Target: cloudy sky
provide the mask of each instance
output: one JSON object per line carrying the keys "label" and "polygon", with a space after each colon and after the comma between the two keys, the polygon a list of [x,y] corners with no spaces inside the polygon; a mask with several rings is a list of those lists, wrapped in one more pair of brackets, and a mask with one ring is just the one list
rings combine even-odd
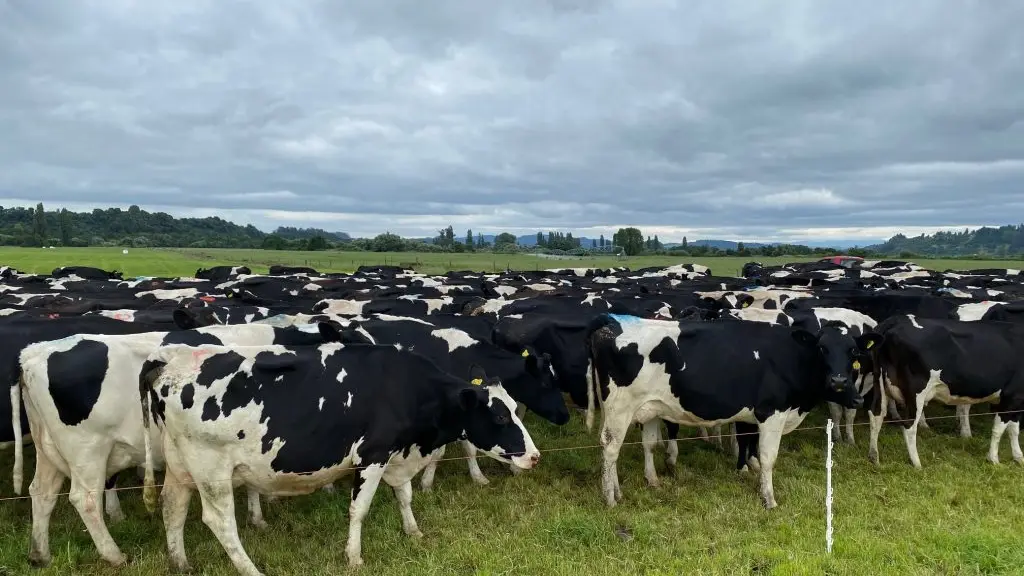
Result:
{"label": "cloudy sky", "polygon": [[667,240],[702,237],[760,240],[876,239],[893,234],[1024,221],[1024,13],[1021,2],[935,0],[875,2],[713,0],[289,0],[285,2],[229,0],[0,0],[0,205],[45,203],[77,209],[131,204],[181,215],[216,215],[268,229],[278,225],[311,225],[365,236],[388,230],[407,235],[429,234],[447,224],[486,232],[567,229],[592,237],[631,224]]}

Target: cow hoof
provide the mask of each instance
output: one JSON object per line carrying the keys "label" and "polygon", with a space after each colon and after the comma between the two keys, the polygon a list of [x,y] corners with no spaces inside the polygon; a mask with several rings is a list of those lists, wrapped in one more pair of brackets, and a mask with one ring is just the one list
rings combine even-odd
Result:
{"label": "cow hoof", "polygon": [[998,466],[999,462],[1000,464],[998,456],[989,455],[987,459],[991,463]]}
{"label": "cow hoof", "polygon": [[652,479],[648,478],[650,479],[647,479],[648,487],[651,488],[655,489],[660,488],[660,480],[656,478]]}
{"label": "cow hoof", "polygon": [[855,439],[853,438],[845,438],[844,443],[851,446],[855,446],[856,444]]}
{"label": "cow hoof", "polygon": [[419,529],[415,529],[417,530],[409,532],[406,534],[411,538],[418,540],[422,539],[424,538],[424,534]]}
{"label": "cow hoof", "polygon": [[268,528],[268,524],[262,519],[258,520],[250,519],[249,524],[252,527],[258,530],[265,530]]}
{"label": "cow hoof", "polygon": [[128,562],[127,558],[123,554],[119,554],[106,559],[109,564],[114,567],[121,567],[125,566]]}
{"label": "cow hoof", "polygon": [[427,493],[433,492],[432,491],[432,485],[430,484],[422,484],[421,487],[421,491]]}
{"label": "cow hoof", "polygon": [[970,438],[973,436],[972,435],[971,431],[961,431],[960,433],[960,437],[963,438]]}
{"label": "cow hoof", "polygon": [[879,456],[877,452],[869,452],[868,457],[870,463],[876,466],[880,465],[879,464]]}
{"label": "cow hoof", "polygon": [[749,467],[748,465],[744,465],[742,468],[738,469],[738,473],[745,474],[749,473],[750,472]]}
{"label": "cow hoof", "polygon": [[36,553],[30,553],[29,558],[29,563],[31,567],[36,568],[45,568],[50,565],[52,559],[49,557],[44,557]]}
{"label": "cow hoof", "polygon": [[485,477],[481,476],[479,477],[475,477],[472,479],[474,483],[480,486],[485,486],[489,484],[489,480]]}
{"label": "cow hoof", "polygon": [[363,566],[363,560],[359,557],[349,558],[349,566],[352,568],[358,568]]}
{"label": "cow hoof", "polygon": [[176,574],[192,574],[193,571],[190,565],[186,562],[180,564],[172,562],[171,571]]}
{"label": "cow hoof", "polygon": [[324,492],[328,494],[334,494],[336,490],[332,482],[331,484],[324,485],[321,489]]}

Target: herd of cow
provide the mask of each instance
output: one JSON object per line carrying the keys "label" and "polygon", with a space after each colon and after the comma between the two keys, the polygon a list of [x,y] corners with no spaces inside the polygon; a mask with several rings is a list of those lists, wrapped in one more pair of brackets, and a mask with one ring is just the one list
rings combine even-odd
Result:
{"label": "herd of cow", "polygon": [[237,266],[199,270],[194,278],[133,278],[88,267],[64,267],[40,276],[0,267],[0,368],[9,373],[11,422],[0,425],[0,441],[14,443],[14,492],[23,490],[24,439],[35,446],[30,563],[43,566],[50,561],[49,519],[66,478],[70,478],[69,496],[103,558],[116,566],[126,561],[104,523],[123,518],[114,486],[118,473],[134,468],[142,473],[146,506],[153,511],[157,501],[155,470],[163,470],[162,509],[170,561],[176,569],[189,569],[182,534],[193,490],[202,498],[202,517],[241,574],[260,574],[240,543],[235,518],[233,488],[246,486],[249,523],[264,528],[259,499],[306,494],[353,475],[347,554],[350,564],[361,564],[361,526],[381,479],[394,489],[406,534],[421,537],[411,506],[413,478],[422,472],[421,487],[429,491],[446,445],[459,441],[467,449],[469,474],[480,485],[488,482],[474,458],[478,450],[520,472],[538,466],[541,454],[522,421],[526,410],[559,427],[571,419],[565,396],[579,408],[590,429],[599,410],[603,452],[602,491],[609,507],[621,499],[616,460],[630,426],[640,424],[647,482],[657,485],[653,450],[663,445],[673,466],[680,424],[720,443],[726,424],[738,468],[759,470],[765,507],[776,507],[772,473],[782,436],[796,428],[815,407],[826,405],[852,444],[856,408],[866,406],[870,425],[869,458],[878,463],[877,439],[885,416],[900,421],[912,465],[920,467],[915,431],[926,424],[922,408],[933,399],[956,406],[962,434],[970,435],[968,406],[987,402],[996,413],[988,458],[998,463],[1000,438],[1008,429],[1013,459],[1024,464],[1019,439],[1024,385],[1024,274],[1008,269],[933,272],[907,262],[874,261],[847,268],[824,262],[768,267],[750,262],[740,278],[716,276],[698,264],[648,269],[571,269],[493,274],[456,272],[434,277],[392,267],[365,267],[352,274],[322,274],[307,268],[273,267],[265,276]]}

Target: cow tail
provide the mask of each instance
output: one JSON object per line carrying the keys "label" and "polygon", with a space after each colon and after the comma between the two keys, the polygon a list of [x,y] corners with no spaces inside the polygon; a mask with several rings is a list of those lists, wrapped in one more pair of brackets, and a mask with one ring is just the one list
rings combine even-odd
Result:
{"label": "cow tail", "polygon": [[139,389],[142,412],[144,431],[145,470],[144,475],[144,502],[148,512],[155,512],[158,499],[156,488],[154,469],[154,462],[151,437],[150,436],[150,424],[153,417],[151,403],[152,385],[159,376],[166,363],[147,359],[142,368],[139,378]]}
{"label": "cow tail", "polygon": [[596,332],[613,321],[609,314],[601,314],[591,321],[586,332],[585,341],[586,352],[588,360],[588,382],[586,382],[587,400],[586,418],[585,418],[587,430],[592,431],[594,421],[595,403],[599,408],[603,404],[602,400],[593,340]]}
{"label": "cow tail", "polygon": [[22,495],[24,459],[23,452],[23,433],[21,423],[21,389],[24,383],[24,376],[19,364],[17,377],[13,381],[10,391],[14,448],[13,480],[13,490],[16,495]]}

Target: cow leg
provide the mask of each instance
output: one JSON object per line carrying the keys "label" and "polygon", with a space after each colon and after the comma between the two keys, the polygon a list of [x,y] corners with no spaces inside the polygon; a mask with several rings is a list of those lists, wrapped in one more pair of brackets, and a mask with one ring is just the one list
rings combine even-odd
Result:
{"label": "cow leg", "polygon": [[902,418],[895,400],[890,398],[887,402],[887,406],[889,418],[893,420],[901,420]]}
{"label": "cow leg", "polygon": [[350,523],[348,540],[346,550],[350,566],[362,566],[361,549],[361,530],[362,524],[369,510],[376,490],[383,475],[385,466],[379,463],[369,465],[358,473],[353,483],[352,496],[350,507]]}
{"label": "cow leg", "polygon": [[165,481],[162,491],[163,505],[162,510],[166,536],[169,560],[175,570],[183,573],[191,571],[187,557],[184,542],[184,528],[190,504],[193,488],[173,473],[169,466],[165,471]]}
{"label": "cow leg", "polygon": [[34,478],[29,487],[32,504],[32,528],[29,561],[31,565],[38,567],[47,566],[52,560],[49,547],[49,524],[52,513],[65,480],[65,476],[49,459],[42,450],[37,450]]}
{"label": "cow leg", "polygon": [[969,416],[970,408],[969,404],[956,405],[956,411],[960,426],[960,436],[963,438],[970,438],[972,435]]}
{"label": "cow leg", "polygon": [[738,445],[737,456],[737,470],[741,472],[746,472],[750,468],[759,469],[754,448],[758,442],[757,433],[757,427],[748,423],[734,422],[735,437]]}
{"label": "cow leg", "polygon": [[661,419],[654,418],[642,424],[642,442],[644,457],[644,472],[648,485],[653,488],[657,488],[660,484],[658,476],[655,468],[653,454],[654,449],[660,441],[660,429]]}
{"label": "cow leg", "polygon": [[925,429],[930,429],[930,425],[928,423],[925,415],[923,411],[923,407],[924,406],[920,407],[918,412],[919,414],[918,424],[920,428]]}
{"label": "cow leg", "polygon": [[462,445],[467,457],[467,462],[470,475],[474,483],[481,486],[489,485],[489,481],[480,468],[477,458],[477,449],[467,440],[463,440]]}
{"label": "cow leg", "polygon": [[699,437],[704,440],[710,442],[709,427],[699,426],[698,429]]}
{"label": "cow leg", "polygon": [[845,439],[847,444],[854,445],[856,444],[855,440],[854,429],[857,410],[855,409],[844,409],[845,427]]}
{"label": "cow leg", "polygon": [[828,402],[828,406],[830,417],[834,424],[831,434],[833,442],[840,442],[841,438],[840,429],[842,421],[843,411],[842,407],[838,404],[833,402]]}
{"label": "cow leg", "polygon": [[722,438],[723,434],[723,430],[722,425],[718,424],[713,426],[710,428],[711,434],[711,440],[712,444],[719,448],[723,448],[723,442]]}
{"label": "cow leg", "polygon": [[1019,464],[1024,464],[1024,452],[1022,452],[1019,439],[1020,433],[1020,414],[1013,414],[1013,419],[1008,426],[1012,455],[1015,462]]}
{"label": "cow leg", "polygon": [[333,482],[325,485],[320,488],[321,491],[328,494],[334,494],[336,491],[336,487],[335,487]]}
{"label": "cow leg", "polygon": [[765,507],[770,510],[777,506],[773,485],[773,469],[779,450],[787,415],[778,413],[771,416],[764,422],[758,425],[759,435],[758,452],[761,470],[761,489]]}
{"label": "cow leg", "polygon": [[267,524],[263,516],[260,499],[260,494],[254,487],[247,487],[247,503],[249,524],[258,529],[262,530],[267,528]]}
{"label": "cow leg", "polygon": [[202,501],[202,519],[220,543],[239,573],[244,576],[263,576],[243,548],[239,538],[234,507],[235,503],[232,484],[222,480],[231,477],[232,473],[230,469],[211,471],[210,477],[219,479],[222,481],[201,482],[196,484]]}
{"label": "cow leg", "polygon": [[106,481],[105,488],[104,501],[106,514],[111,522],[116,523],[123,521],[125,518],[119,501],[118,492],[116,489],[116,483],[118,475],[115,474]]}
{"label": "cow leg", "polygon": [[994,418],[993,426],[988,455],[988,460],[994,464],[999,464],[999,445],[1003,434],[1008,426],[1009,422],[1008,417],[1004,421],[1004,415],[1001,413],[997,413]]}
{"label": "cow leg", "polygon": [[600,437],[603,449],[602,488],[608,506],[613,508],[622,497],[617,470],[617,460],[623,442],[628,431],[634,410],[624,410],[619,413],[611,414],[605,413],[604,420]]}
{"label": "cow leg", "polygon": [[398,501],[403,524],[403,530],[410,537],[418,539],[423,538],[423,534],[418,527],[411,505],[413,496],[413,493],[411,481],[407,481],[397,486],[393,486],[393,490]]}
{"label": "cow leg", "polygon": [[884,422],[884,414],[875,414],[874,411],[869,409],[868,413],[869,425],[869,446],[868,457],[870,462],[876,465],[879,465],[879,460],[878,441],[881,429]]}
{"label": "cow leg", "polygon": [[913,466],[918,469],[922,468],[917,447],[917,436],[918,426],[924,421],[924,408],[926,401],[925,392],[917,394],[913,405],[908,405],[908,411],[911,412],[909,425],[905,426],[903,433],[908,452],[909,457]]}
{"label": "cow leg", "polygon": [[425,468],[421,480],[421,489],[426,492],[431,491],[434,482],[438,461],[444,457],[446,450],[446,446],[442,446],[434,453],[430,461]]}
{"label": "cow leg", "polygon": [[740,446],[738,441],[737,432],[737,428],[735,422],[729,429],[730,442],[731,454],[738,457],[741,456]]}
{"label": "cow leg", "polygon": [[668,438],[666,441],[666,463],[668,468],[672,468],[676,465],[678,458],[678,442],[677,440],[680,428],[678,424],[666,421],[666,429]]}
{"label": "cow leg", "polygon": [[[101,510],[106,477],[101,469],[95,469],[95,462],[102,462],[105,467],[106,456],[90,458],[86,457],[82,462],[88,462],[85,468],[72,469],[69,499],[78,512],[93,540],[99,553],[106,561],[115,566],[123,565],[127,560],[121,552],[108,531]],[[109,450],[102,453],[108,454]]]}

